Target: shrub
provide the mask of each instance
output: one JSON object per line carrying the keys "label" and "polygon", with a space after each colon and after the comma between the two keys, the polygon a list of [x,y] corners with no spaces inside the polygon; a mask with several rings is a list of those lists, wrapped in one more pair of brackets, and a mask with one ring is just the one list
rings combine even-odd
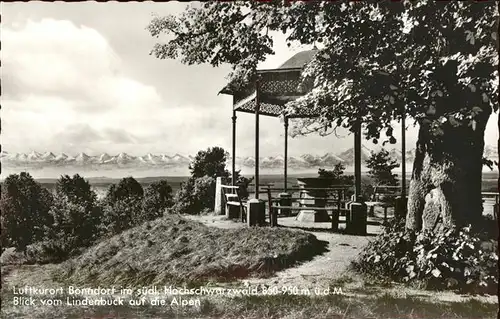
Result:
{"label": "shrub", "polygon": [[339,163],[335,165],[333,170],[326,170],[321,168],[318,170],[318,174],[320,178],[326,178],[331,180],[332,185],[351,185],[353,182],[354,176],[350,175],[344,175],[345,167],[342,163]]}
{"label": "shrub", "polygon": [[100,209],[94,203],[90,204],[83,202],[79,202],[72,200],[66,196],[58,194],[55,198],[54,204],[50,211],[54,219],[54,223],[51,230],[49,246],[58,246],[68,256],[72,255],[74,251],[83,247],[87,247],[96,241],[99,237],[99,233],[101,213]]}
{"label": "shrub", "polygon": [[123,198],[112,203],[108,203],[103,207],[101,229],[101,234],[106,237],[112,236],[117,234],[136,225],[141,222],[142,201],[137,199],[138,198],[134,196]]}
{"label": "shrub", "polygon": [[354,269],[360,272],[376,278],[412,283],[422,285],[428,288],[437,289],[449,288],[458,290],[462,292],[484,292],[495,293],[498,282],[497,264],[498,258],[496,243],[490,234],[472,232],[470,226],[459,229],[452,229],[438,233],[422,232],[415,234],[409,233],[404,230],[403,221],[395,221],[364,249],[358,260],[353,263]]}
{"label": "shrub", "polygon": [[378,153],[372,152],[370,158],[366,162],[369,169],[368,173],[371,178],[375,181],[375,185],[396,186],[398,185],[397,175],[392,173],[392,170],[400,166],[395,159],[392,158],[387,150],[383,149]]}
{"label": "shrub", "polygon": [[94,204],[97,198],[97,194],[92,190],[90,183],[78,174],[76,174],[72,177],[65,175],[61,176],[56,185],[56,194],[65,196],[69,200],[73,202],[82,202],[86,204]]}
{"label": "shrub", "polygon": [[206,176],[199,178],[194,178],[192,177],[187,181],[181,184],[181,187],[177,193],[174,200],[175,203],[173,207],[173,211],[179,214],[198,214],[214,208],[215,202],[215,193],[216,181],[213,177]]}
{"label": "shrub", "polygon": [[121,179],[117,185],[113,184],[109,187],[106,196],[106,201],[112,204],[118,201],[123,199],[127,199],[133,197],[140,201],[144,196],[144,191],[142,186],[137,180],[132,177],[128,177]]}
{"label": "shrub", "polygon": [[66,175],[61,177],[56,184],[56,194],[54,204],[50,211],[54,219],[53,229],[54,235],[53,239],[71,242],[78,247],[83,247],[88,245],[96,239],[100,220],[100,212],[96,204],[97,198],[97,194],[91,189],[91,185],[82,177],[77,174],[72,177]]}
{"label": "shrub", "polygon": [[173,202],[172,193],[172,189],[166,180],[161,180],[151,184],[146,188],[144,198],[142,210],[142,215],[141,217],[143,221],[150,220],[163,216],[166,209],[171,207]]}
{"label": "shrub", "polygon": [[2,233],[2,248],[10,245],[14,246],[17,250],[25,251],[27,245],[43,239],[52,223],[52,219],[49,210],[53,201],[53,197],[51,193],[32,178],[29,173],[24,172],[10,175],[3,182],[0,202]]}
{"label": "shrub", "polygon": [[200,178],[204,176],[207,176],[215,178],[219,176],[222,177],[227,177],[230,175],[226,168],[226,162],[228,154],[223,148],[219,147],[213,147],[206,150],[207,151],[200,150],[196,155],[193,161],[189,166],[190,171],[193,178]]}
{"label": "shrub", "polygon": [[102,202],[102,212],[100,232],[104,236],[112,236],[124,230],[134,226],[143,221],[142,215],[144,192],[142,185],[137,180],[132,177],[125,177],[118,184],[114,184],[109,187],[105,198]]}
{"label": "shrub", "polygon": [[[236,171],[235,174],[236,179],[235,184],[240,187],[239,188],[239,196],[243,199],[247,199],[249,195],[248,188],[250,184],[254,179],[254,177],[248,178],[241,175],[240,176],[240,171]],[[230,178],[227,179],[230,180]]]}

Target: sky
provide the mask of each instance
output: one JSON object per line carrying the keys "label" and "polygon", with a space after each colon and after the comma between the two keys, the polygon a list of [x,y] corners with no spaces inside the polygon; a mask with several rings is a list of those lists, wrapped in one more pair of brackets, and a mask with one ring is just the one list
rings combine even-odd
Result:
{"label": "sky", "polygon": [[[214,68],[209,65],[188,66],[174,60],[160,60],[148,54],[156,41],[145,29],[154,13],[161,15],[182,13],[187,4],[179,2],[158,3],[150,2],[107,3],[87,2],[31,2],[1,3],[2,19],[2,69],[2,132],[0,139],[3,151],[28,153],[32,151],[74,154],[82,152],[92,155],[104,153],[115,154],[123,152],[133,155],[142,155],[150,152],[158,154],[195,154],[198,150],[213,146],[221,146],[230,151],[231,145],[232,100],[230,96],[216,94],[226,85],[230,66]],[[289,139],[289,155],[336,153],[352,147],[353,139],[344,132],[340,132],[343,137],[314,135]],[[274,156],[283,153],[284,130],[282,123],[276,118],[262,117],[260,127],[260,156]],[[237,128],[237,156],[250,156],[254,154],[254,116],[249,114],[238,113]],[[259,66],[264,69],[278,67],[295,53],[308,48],[297,45],[287,48],[282,34],[275,34],[275,54]],[[494,146],[498,135],[493,116],[487,128],[486,143]],[[415,128],[410,128],[407,134],[407,150],[415,145]]]}

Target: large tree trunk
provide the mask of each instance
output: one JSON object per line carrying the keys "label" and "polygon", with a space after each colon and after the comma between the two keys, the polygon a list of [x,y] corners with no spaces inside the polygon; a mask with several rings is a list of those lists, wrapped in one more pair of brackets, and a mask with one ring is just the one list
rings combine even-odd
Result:
{"label": "large tree trunk", "polygon": [[430,133],[429,125],[424,122],[420,123],[416,152],[408,199],[408,210],[406,218],[406,228],[414,231],[425,230],[439,232],[446,228],[470,224],[474,225],[481,218],[483,209],[482,205],[481,188],[484,142],[484,130],[491,111],[483,110],[482,114],[476,118],[476,125],[456,128],[449,125],[444,126],[442,136],[436,136]]}

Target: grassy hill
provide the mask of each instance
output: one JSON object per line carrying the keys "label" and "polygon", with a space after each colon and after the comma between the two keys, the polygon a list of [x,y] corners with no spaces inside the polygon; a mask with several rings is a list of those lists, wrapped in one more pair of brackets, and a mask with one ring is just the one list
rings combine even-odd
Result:
{"label": "grassy hill", "polygon": [[300,261],[306,260],[324,251],[324,244],[316,239],[312,234],[276,228],[260,228],[222,229],[206,226],[201,223],[184,219],[176,215],[171,215],[128,230],[109,239],[105,240],[90,248],[81,255],[62,263],[55,273],[59,280],[72,282],[74,284],[90,285],[94,283],[138,286],[158,284],[193,284],[212,280],[223,281],[247,277],[251,275],[264,276],[271,274],[278,270],[289,267]]}

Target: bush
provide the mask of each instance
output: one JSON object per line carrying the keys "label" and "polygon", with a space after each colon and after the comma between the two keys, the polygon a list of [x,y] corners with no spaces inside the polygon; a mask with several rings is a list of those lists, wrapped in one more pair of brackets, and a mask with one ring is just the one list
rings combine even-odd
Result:
{"label": "bush", "polygon": [[462,292],[482,292],[495,293],[498,282],[497,264],[498,258],[496,243],[492,236],[484,233],[473,233],[470,226],[459,229],[452,229],[439,233],[421,232],[414,234],[406,232],[402,221],[395,221],[389,227],[365,248],[357,261],[353,263],[354,269],[360,272],[376,278],[412,283],[425,286],[426,288],[437,289],[449,288],[458,290]]}
{"label": "bush", "polygon": [[59,243],[60,246],[69,249],[68,254],[74,249],[87,246],[94,242],[97,238],[100,221],[100,211],[96,204],[97,199],[97,195],[91,188],[90,183],[77,174],[72,177],[66,175],[61,177],[56,184],[56,194],[54,202],[50,212],[53,217],[54,223],[52,227],[52,234],[51,239]]}
{"label": "bush", "polygon": [[172,193],[172,189],[166,180],[161,180],[163,181],[158,181],[151,184],[146,188],[144,198],[142,210],[142,217],[143,221],[150,220],[163,216],[165,210],[171,207],[173,203]]}
{"label": "bush", "polygon": [[73,202],[82,202],[86,204],[94,204],[97,198],[97,194],[92,190],[90,183],[78,174],[76,174],[72,177],[65,175],[61,176],[56,185],[56,194],[65,196],[69,200]]}
{"label": "bush", "polygon": [[51,193],[32,178],[29,173],[23,172],[22,173],[9,175],[2,185],[2,189],[0,203],[2,235],[2,247],[13,246],[18,250],[24,251],[29,244],[44,239],[48,231],[48,227],[52,224],[52,219],[49,211],[53,201],[53,197]]}
{"label": "bush", "polygon": [[350,175],[344,175],[345,167],[342,163],[339,163],[335,165],[333,170],[329,170],[321,169],[321,168],[318,170],[318,174],[320,178],[326,178],[331,180],[331,184],[334,185],[352,185],[354,180],[354,176]]}
{"label": "bush", "polygon": [[114,184],[109,187],[105,198],[102,202],[102,213],[100,231],[103,236],[112,236],[121,232],[126,229],[136,226],[139,223],[143,221],[142,215],[144,192],[142,185],[137,180],[132,177],[125,177],[116,185]]}
{"label": "bush", "polygon": [[219,147],[213,147],[206,150],[207,151],[200,150],[196,155],[193,161],[189,166],[190,171],[193,178],[200,178],[204,176],[207,176],[215,178],[219,176],[222,177],[228,177],[229,173],[226,169],[226,161],[228,154],[223,148]]}
{"label": "bush", "polygon": [[199,178],[194,178],[192,177],[187,181],[181,184],[181,187],[175,196],[173,210],[175,213],[182,214],[199,214],[213,209],[215,204],[215,193],[216,181],[213,177],[206,176]]}
{"label": "bush", "polygon": [[117,234],[125,230],[135,226],[142,222],[142,201],[137,199],[134,195],[127,198],[123,198],[113,203],[108,203],[103,207],[101,229],[101,234],[106,237],[109,237]]}
{"label": "bush", "polygon": [[106,201],[112,204],[116,203],[116,202],[121,200],[126,199],[133,197],[140,201],[144,196],[144,191],[142,186],[137,180],[132,177],[126,177],[121,180],[117,185],[114,184],[109,187],[106,197]]}
{"label": "bush", "polygon": [[[248,188],[250,184],[254,179],[254,177],[248,178],[241,175],[239,171],[235,171],[235,176],[236,178],[235,185],[239,186],[239,188],[238,192],[241,199],[248,199],[249,195]],[[230,180],[230,178],[227,179]]]}
{"label": "bush", "polygon": [[88,247],[98,239],[99,235],[101,212],[99,208],[95,203],[89,204],[82,202],[76,202],[63,195],[56,195],[54,204],[50,211],[53,216],[54,220],[49,238],[50,242],[49,246],[58,246],[65,252],[65,256],[71,256],[76,251],[83,247]]}

